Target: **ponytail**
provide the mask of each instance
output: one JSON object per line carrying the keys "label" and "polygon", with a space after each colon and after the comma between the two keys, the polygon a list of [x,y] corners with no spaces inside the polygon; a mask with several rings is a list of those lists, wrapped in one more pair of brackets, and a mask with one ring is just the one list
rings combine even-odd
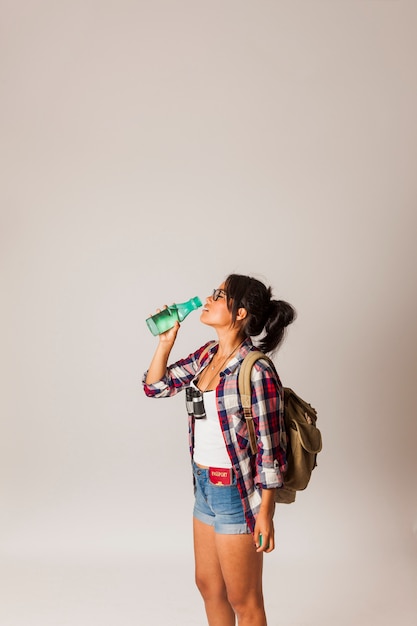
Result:
{"label": "ponytail", "polygon": [[247,336],[254,337],[262,335],[259,344],[259,349],[266,353],[275,352],[283,339],[286,327],[293,322],[296,316],[296,310],[286,301],[272,299],[271,287],[267,287],[260,281],[252,277],[235,274],[230,274],[225,281],[225,288],[228,306],[232,314],[232,325],[236,322],[238,309],[243,306],[247,312],[244,329]]}
{"label": "ponytail", "polygon": [[288,302],[281,300],[270,300],[269,314],[265,326],[265,334],[262,338],[259,344],[259,349],[266,353],[276,351],[284,338],[285,328],[293,322],[296,316],[295,310]]}

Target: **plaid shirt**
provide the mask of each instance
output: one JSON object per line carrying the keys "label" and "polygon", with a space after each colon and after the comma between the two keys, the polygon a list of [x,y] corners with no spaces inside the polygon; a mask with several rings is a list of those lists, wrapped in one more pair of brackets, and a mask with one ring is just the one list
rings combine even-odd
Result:
{"label": "plaid shirt", "polygon": [[[257,453],[252,455],[238,389],[238,376],[241,363],[249,351],[255,349],[249,337],[244,342],[228,365],[220,374],[220,381],[216,389],[216,400],[219,419],[228,453],[235,473],[247,523],[251,531],[254,531],[256,517],[260,507],[263,489],[271,489],[280,488],[283,484],[283,474],[286,469],[286,436],[283,415],[283,390],[278,374],[266,361],[257,360],[251,371],[252,395],[252,410],[257,441]],[[165,376],[159,381],[153,384],[145,384],[146,372],[142,381],[145,393],[148,397],[159,398],[172,396],[189,386],[191,382],[209,362],[217,351],[218,347],[216,342],[209,342],[185,358],[168,366]],[[189,416],[189,446],[192,458],[194,446],[194,420]],[[200,357],[204,351],[203,357],[200,364]]]}

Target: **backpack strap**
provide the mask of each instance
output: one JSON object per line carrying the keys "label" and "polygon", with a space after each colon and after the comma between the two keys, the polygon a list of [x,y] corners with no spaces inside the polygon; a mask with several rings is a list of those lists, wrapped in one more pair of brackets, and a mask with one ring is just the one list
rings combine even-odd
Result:
{"label": "backpack strap", "polygon": [[249,439],[252,453],[256,455],[257,449],[257,445],[255,432],[253,422],[253,417],[251,405],[251,371],[253,364],[261,358],[274,365],[270,358],[260,351],[250,351],[243,360],[241,365],[238,377],[238,384],[242,405],[247,426]]}

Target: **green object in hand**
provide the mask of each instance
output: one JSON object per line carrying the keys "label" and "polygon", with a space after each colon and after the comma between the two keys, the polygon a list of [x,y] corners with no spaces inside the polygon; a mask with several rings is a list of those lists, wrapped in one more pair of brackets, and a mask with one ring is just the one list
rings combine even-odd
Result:
{"label": "green object in hand", "polygon": [[182,322],[188,314],[202,306],[202,302],[197,296],[183,303],[170,305],[158,313],[146,319],[146,322],[153,335],[159,335],[173,328],[176,322]]}

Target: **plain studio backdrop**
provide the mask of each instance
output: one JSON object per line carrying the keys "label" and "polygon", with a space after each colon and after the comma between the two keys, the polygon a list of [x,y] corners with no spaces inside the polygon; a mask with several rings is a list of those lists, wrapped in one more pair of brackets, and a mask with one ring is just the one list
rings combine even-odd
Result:
{"label": "plain studio backdrop", "polygon": [[[204,626],[203,604],[194,585],[191,524],[192,490],[184,396],[158,401],[145,398],[140,381],[157,343],[144,321],[157,307],[197,295],[204,299],[231,272],[251,274],[272,286],[276,297],[291,301],[299,314],[275,360],[284,384],[294,388],[317,408],[324,446],[308,489],[276,512],[277,551],[265,557],[265,594],[270,626],[413,626],[416,622],[417,498],[416,475],[416,341],[417,3],[413,0],[207,0],[60,0],[2,0],[1,5],[1,283],[0,626]],[[172,358],[184,356],[214,336],[194,312],[182,325]]]}

